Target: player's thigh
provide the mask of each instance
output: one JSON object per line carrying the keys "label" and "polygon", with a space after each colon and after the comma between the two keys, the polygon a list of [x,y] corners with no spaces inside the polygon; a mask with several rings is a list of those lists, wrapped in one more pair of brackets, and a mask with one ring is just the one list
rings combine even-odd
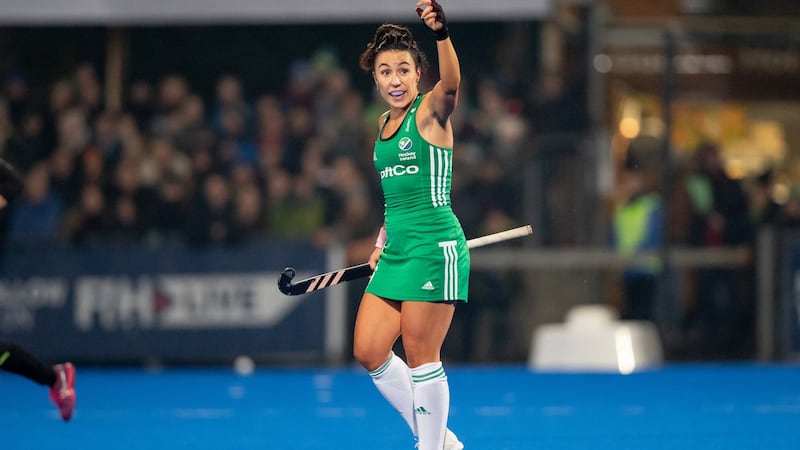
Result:
{"label": "player's thigh", "polygon": [[452,303],[434,302],[412,302],[408,301],[402,303],[401,326],[401,331],[403,338],[403,346],[410,366],[415,367],[421,364],[440,360],[440,351],[454,315],[455,307]]}
{"label": "player's thigh", "polygon": [[354,330],[354,357],[369,370],[373,370],[385,362],[393,346],[400,334],[400,325],[401,315],[399,302],[386,300],[369,293],[365,293],[360,303],[356,318]]}

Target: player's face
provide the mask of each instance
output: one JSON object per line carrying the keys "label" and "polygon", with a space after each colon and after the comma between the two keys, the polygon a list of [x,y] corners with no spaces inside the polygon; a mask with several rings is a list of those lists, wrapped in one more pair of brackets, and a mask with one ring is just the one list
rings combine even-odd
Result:
{"label": "player's face", "polygon": [[376,85],[382,97],[391,107],[402,108],[411,103],[418,93],[418,85],[421,74],[414,61],[411,52],[404,50],[385,50],[376,55],[375,66],[373,74]]}

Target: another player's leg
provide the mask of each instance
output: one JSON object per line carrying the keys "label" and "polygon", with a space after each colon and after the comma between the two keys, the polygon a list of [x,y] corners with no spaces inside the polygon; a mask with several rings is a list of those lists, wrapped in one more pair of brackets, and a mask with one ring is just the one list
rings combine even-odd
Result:
{"label": "another player's leg", "polygon": [[76,396],[74,388],[75,378],[75,371],[74,366],[69,362],[52,366],[56,375],[56,383],[50,387],[50,397],[58,407],[63,420],[68,422],[71,418],[75,407],[76,400]]}
{"label": "another player's leg", "polygon": [[404,348],[407,356],[412,377],[415,414],[419,440],[419,450],[459,449],[464,447],[447,428],[449,411],[450,393],[446,374],[441,361],[440,351],[454,314],[454,306],[448,303],[404,302],[402,306],[402,321],[401,325]]}
{"label": "another player's leg", "polygon": [[55,384],[56,380],[56,375],[52,367],[44,363],[30,353],[26,351],[16,344],[4,341],[0,341],[0,369],[23,376],[43,386],[51,386]]}
{"label": "another player's leg", "polygon": [[75,376],[74,367],[69,363],[50,366],[44,363],[30,353],[13,343],[0,341],[0,369],[25,377],[40,385],[48,387],[50,397],[58,407],[63,420],[67,421],[71,418],[75,404],[74,380]]}

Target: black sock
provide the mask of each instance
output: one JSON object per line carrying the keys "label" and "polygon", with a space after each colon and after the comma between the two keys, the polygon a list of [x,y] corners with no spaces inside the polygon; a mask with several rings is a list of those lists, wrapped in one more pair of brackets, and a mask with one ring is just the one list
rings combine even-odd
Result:
{"label": "black sock", "polygon": [[12,343],[0,341],[0,369],[20,375],[32,380],[37,383],[44,386],[53,386],[56,381],[56,376],[52,367],[44,363],[31,354],[27,352],[17,345]]}

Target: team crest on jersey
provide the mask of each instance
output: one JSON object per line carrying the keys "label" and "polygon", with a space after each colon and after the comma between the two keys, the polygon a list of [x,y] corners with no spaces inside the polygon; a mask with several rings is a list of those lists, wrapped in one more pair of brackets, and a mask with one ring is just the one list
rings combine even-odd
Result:
{"label": "team crest on jersey", "polygon": [[413,142],[411,138],[407,137],[403,137],[398,141],[398,146],[401,151],[407,151],[411,149],[413,145]]}

